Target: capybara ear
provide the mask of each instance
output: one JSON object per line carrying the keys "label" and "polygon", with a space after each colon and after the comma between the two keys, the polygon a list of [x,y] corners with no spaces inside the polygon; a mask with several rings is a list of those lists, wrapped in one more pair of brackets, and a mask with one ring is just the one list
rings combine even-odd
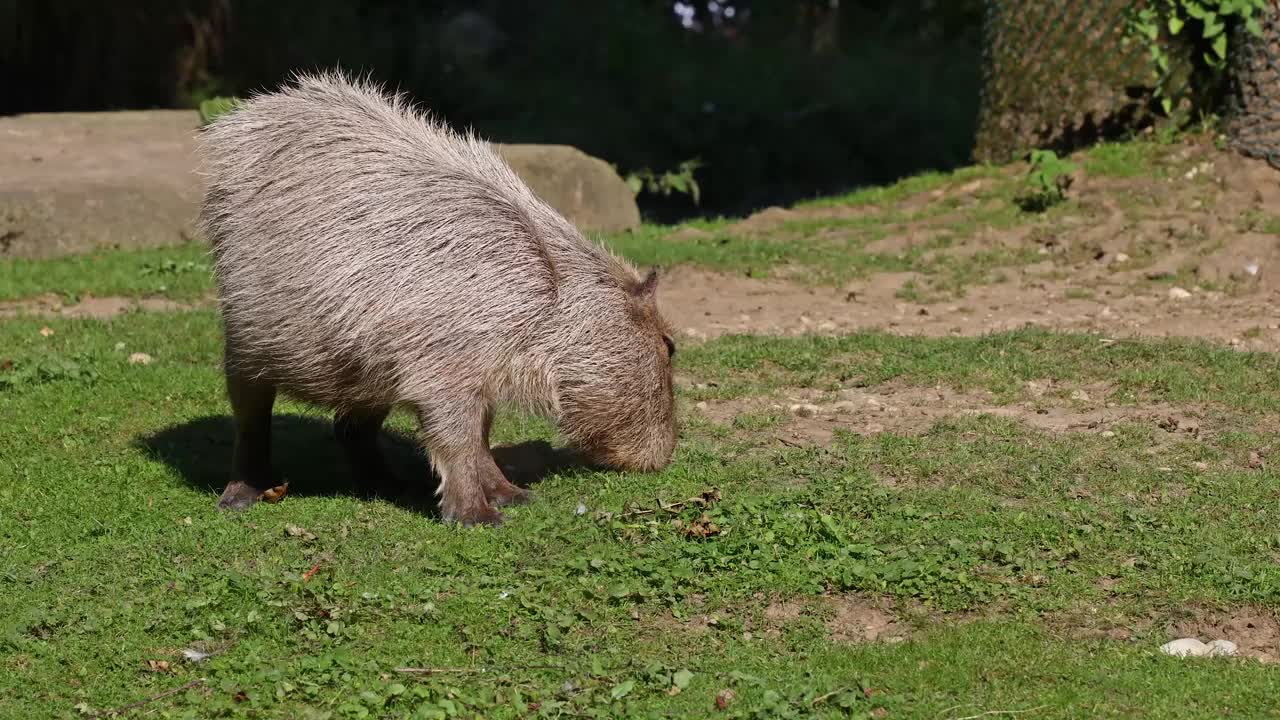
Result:
{"label": "capybara ear", "polygon": [[656,294],[656,290],[658,279],[657,268],[652,268],[641,282],[633,286],[631,291],[633,295],[639,299],[653,299]]}

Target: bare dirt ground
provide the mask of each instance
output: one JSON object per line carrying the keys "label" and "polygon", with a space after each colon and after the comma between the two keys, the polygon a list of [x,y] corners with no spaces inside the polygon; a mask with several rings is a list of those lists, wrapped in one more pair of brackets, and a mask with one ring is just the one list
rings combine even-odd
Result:
{"label": "bare dirt ground", "polygon": [[[1074,205],[1063,214],[1001,228],[987,227],[956,247],[929,251],[961,257],[986,249],[1032,250],[1041,261],[1001,269],[1002,282],[968,285],[951,297],[921,301],[903,300],[903,285],[921,276],[910,272],[881,272],[838,287],[823,287],[793,280],[752,278],[680,265],[666,275],[660,295],[667,315],[686,337],[697,340],[733,333],[777,334],[842,333],[872,329],[922,336],[976,335],[1031,326],[1123,336],[1202,338],[1251,350],[1280,351],[1280,175],[1264,163],[1245,159],[1202,142],[1170,148],[1160,164],[1165,176],[1093,177],[1080,170],[1070,195]],[[989,188],[993,180],[975,180],[878,206],[771,208],[731,225],[731,233],[764,236],[788,223],[864,217],[881,213],[913,213],[945,199],[964,199]],[[105,317],[133,309],[167,310],[188,307],[160,299],[91,298],[65,307],[55,295],[0,305],[0,317],[22,314]],[[894,232],[863,249],[868,252],[904,252],[930,241],[955,213],[916,223],[891,222]]]}
{"label": "bare dirt ground", "polygon": [[[1032,249],[1042,261],[1005,270],[1003,283],[967,286],[960,296],[934,302],[908,302],[899,297],[904,284],[919,277],[916,273],[880,273],[838,288],[814,288],[791,282],[716,274],[690,268],[677,268],[667,276],[663,291],[667,314],[689,336],[697,339],[731,333],[841,333],[869,329],[928,336],[983,334],[1028,326],[1099,333],[1110,336],[1196,337],[1257,350],[1280,350],[1280,226],[1280,174],[1268,166],[1201,144],[1170,150],[1166,177],[1090,177],[1081,170],[1071,192],[1077,206],[1061,216],[1001,229],[988,228],[960,246],[936,252],[961,255],[989,248]],[[831,217],[833,208],[773,209],[761,212],[732,227],[760,234],[789,221]],[[905,227],[865,249],[876,252],[901,252],[930,241],[931,226]],[[877,207],[870,211],[912,211],[948,196],[981,190],[983,181],[973,181],[957,188],[936,190],[902,200],[895,208]]]}
{"label": "bare dirt ground", "polygon": [[46,294],[25,300],[5,302],[0,302],[0,318],[30,315],[46,317],[55,316],[75,318],[108,319],[127,312],[140,311],[176,311],[213,306],[213,299],[209,298],[195,303],[181,303],[165,298],[131,298],[111,296],[105,297],[84,297],[79,302],[67,304],[57,295]]}
{"label": "bare dirt ground", "polygon": [[834,394],[796,388],[772,398],[749,397],[726,401],[702,401],[695,409],[714,422],[728,424],[742,414],[777,415],[779,427],[770,428],[770,434],[798,444],[828,445],[837,431],[869,436],[885,432],[908,434],[922,433],[946,418],[985,415],[1011,419],[1037,430],[1053,433],[1088,433],[1109,437],[1121,423],[1148,423],[1164,430],[1170,438],[1198,436],[1214,414],[1211,408],[1176,406],[1159,403],[1130,405],[1109,402],[1110,388],[1100,384],[1063,393],[1051,392],[1056,384],[1051,380],[1028,382],[1028,401],[1000,405],[988,392],[961,392],[946,387],[884,386],[872,390],[846,389]]}

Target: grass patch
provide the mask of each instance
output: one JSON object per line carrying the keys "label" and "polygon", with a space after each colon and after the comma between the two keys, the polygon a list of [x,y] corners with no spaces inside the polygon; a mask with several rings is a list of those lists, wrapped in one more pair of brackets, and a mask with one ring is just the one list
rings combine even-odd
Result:
{"label": "grass patch", "polygon": [[0,300],[18,300],[46,293],[56,293],[71,302],[77,302],[82,295],[139,297],[163,296],[181,300],[196,298],[214,291],[208,247],[202,243],[190,243],[176,247],[126,251],[102,251],[89,254],[44,260],[14,259],[0,260]]}
{"label": "grass patch", "polygon": [[980,165],[962,168],[949,172],[928,172],[902,180],[891,185],[862,188],[846,194],[814,199],[797,205],[797,207],[823,207],[883,205],[896,203],[912,196],[981,179],[995,179],[1003,177],[1004,170],[997,166]]}
{"label": "grass patch", "polygon": [[[503,529],[464,531],[439,525],[425,502],[356,500],[324,418],[291,402],[280,403],[276,461],[293,484],[287,501],[228,517],[212,509],[230,451],[215,312],[127,315],[108,322],[60,321],[0,323],[0,344],[20,368],[37,359],[74,358],[87,373],[54,375],[0,389],[6,419],[0,454],[0,712],[17,716],[98,712],[205,679],[149,708],[175,717],[705,715],[724,697],[727,717],[935,716],[960,703],[985,708],[1040,708],[1037,716],[1217,717],[1226,709],[1244,715],[1280,690],[1276,674],[1243,662],[1188,662],[1151,656],[1158,630],[1133,643],[1091,643],[1051,634],[1037,617],[1091,603],[1110,603],[1114,612],[1160,617],[1188,605],[1274,604],[1280,592],[1271,469],[1198,470],[1194,462],[1234,457],[1242,447],[1278,439],[1268,433],[1196,440],[1168,452],[1172,473],[1154,467],[1142,427],[1110,437],[1041,435],[993,417],[948,420],[921,436],[841,437],[828,449],[738,453],[733,438],[686,426],[675,465],[653,476],[568,469],[545,478],[533,505],[515,509]],[[1100,347],[1095,338],[1026,332],[973,340],[906,339],[875,335],[828,339],[727,338],[682,352],[691,371],[717,375],[721,387],[749,388],[801,379],[1015,386],[1027,377],[1116,378],[1124,386],[1172,399],[1214,398],[1242,412],[1274,406],[1274,360],[1195,344],[1137,343]],[[770,597],[820,606],[831,595],[885,598],[923,611],[904,644],[847,645],[832,640],[822,618],[776,627],[759,625]],[[410,483],[426,485],[426,465],[412,454],[407,417],[396,417],[389,440]],[[552,438],[546,423],[505,416],[496,443]],[[996,606],[1006,608],[977,623],[946,622],[955,613]],[[741,418],[738,430],[765,431],[780,419],[766,415]],[[1099,577],[1120,578],[1122,596],[1098,588]],[[213,654],[199,665],[182,659],[184,648]],[[150,365],[127,364],[134,349],[154,356]],[[703,498],[668,512],[656,509],[690,497]],[[399,672],[404,667],[448,669],[439,674]],[[1161,494],[1173,483],[1191,492]]]}
{"label": "grass patch", "polygon": [[1221,403],[1238,410],[1257,413],[1280,413],[1280,391],[1273,382],[1280,364],[1272,354],[1241,352],[1204,342],[1179,340],[1153,341],[1126,340],[1103,344],[1098,337],[1031,329],[980,337],[957,337],[928,340],[870,332],[840,337],[780,337],[732,336],[682,350],[681,368],[699,378],[716,379],[717,387],[697,392],[720,398],[769,393],[784,387],[830,389],[898,382],[923,386],[942,384],[958,389],[985,389],[1006,401],[1022,398],[1027,382],[1050,378],[1065,382],[1110,384],[1117,402]]}
{"label": "grass patch", "polygon": [[1160,145],[1154,142],[1142,140],[1123,142],[1107,142],[1096,145],[1085,152],[1084,163],[1088,175],[1121,178],[1129,178],[1143,176],[1158,176],[1160,172],[1158,161],[1165,151]]}

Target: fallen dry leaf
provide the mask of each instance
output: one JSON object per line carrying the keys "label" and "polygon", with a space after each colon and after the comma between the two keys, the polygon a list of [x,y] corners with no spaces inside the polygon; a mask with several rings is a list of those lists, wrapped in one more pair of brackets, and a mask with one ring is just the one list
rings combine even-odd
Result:
{"label": "fallen dry leaf", "polygon": [[169,672],[171,668],[169,662],[161,660],[147,660],[146,663],[149,671],[154,672]]}
{"label": "fallen dry leaf", "polygon": [[723,689],[715,696],[715,705],[717,709],[722,711],[726,709],[735,698],[735,693],[729,689]]}
{"label": "fallen dry leaf", "polygon": [[1248,467],[1251,469],[1261,469],[1264,465],[1263,459],[1261,453],[1255,450],[1250,450],[1248,454]]}
{"label": "fallen dry leaf", "polygon": [[149,354],[140,352],[134,352],[128,358],[128,364],[137,364],[146,365],[152,363],[152,358]]}
{"label": "fallen dry leaf", "polygon": [[54,335],[54,331],[50,328],[48,326],[44,326],[39,330],[39,334],[44,337],[48,337]]}
{"label": "fallen dry leaf", "polygon": [[316,573],[321,567],[321,563],[316,563],[308,570],[303,574],[302,578],[304,583],[310,580]]}
{"label": "fallen dry leaf", "polygon": [[286,482],[278,486],[269,489],[263,492],[259,499],[267,502],[274,503],[280,502],[287,494],[289,482]]}
{"label": "fallen dry leaf", "polygon": [[291,537],[299,537],[306,541],[310,541],[315,540],[317,536],[304,528],[290,524],[285,527],[286,534]]}
{"label": "fallen dry leaf", "polygon": [[687,537],[704,538],[719,534],[720,529],[705,512],[699,518],[691,522],[683,529]]}

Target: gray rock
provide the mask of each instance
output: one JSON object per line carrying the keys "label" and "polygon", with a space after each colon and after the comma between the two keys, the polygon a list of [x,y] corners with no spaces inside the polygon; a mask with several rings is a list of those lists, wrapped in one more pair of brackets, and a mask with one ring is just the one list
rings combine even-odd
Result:
{"label": "gray rock", "polygon": [[[138,248],[176,245],[196,238],[194,225],[204,188],[195,152],[195,135],[199,121],[196,111],[161,111],[31,114],[0,118],[0,223],[0,257],[48,258],[107,248]],[[498,150],[539,196],[587,232],[615,232],[639,226],[640,219],[632,191],[607,163],[566,145],[498,145]]]}
{"label": "gray rock", "polygon": [[562,145],[498,145],[496,149],[537,195],[585,231],[616,232],[640,226],[640,218],[634,195],[627,185],[608,164],[573,147]]}

